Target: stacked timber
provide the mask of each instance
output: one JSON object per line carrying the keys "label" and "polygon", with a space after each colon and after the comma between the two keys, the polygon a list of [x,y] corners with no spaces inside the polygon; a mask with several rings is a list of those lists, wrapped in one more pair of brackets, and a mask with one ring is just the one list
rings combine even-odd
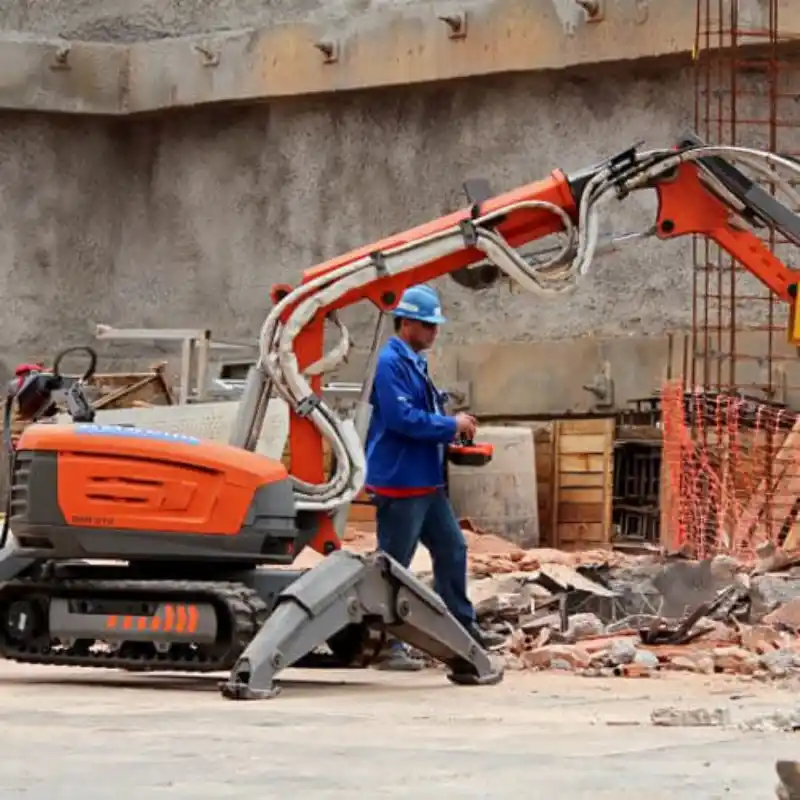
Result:
{"label": "stacked timber", "polygon": [[615,422],[611,417],[602,419],[560,420],[555,422],[553,430],[555,459],[553,482],[553,546],[565,550],[576,550],[606,548],[611,546],[611,521],[613,497],[613,457]]}

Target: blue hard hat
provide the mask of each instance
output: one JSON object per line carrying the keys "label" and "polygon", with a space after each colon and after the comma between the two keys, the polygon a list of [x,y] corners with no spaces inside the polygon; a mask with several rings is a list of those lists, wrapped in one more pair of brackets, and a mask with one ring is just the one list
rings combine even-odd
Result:
{"label": "blue hard hat", "polygon": [[426,323],[439,325],[446,322],[446,318],[442,316],[440,299],[437,292],[432,288],[426,285],[417,285],[409,288],[404,292],[398,304],[393,311],[394,317],[420,321]]}

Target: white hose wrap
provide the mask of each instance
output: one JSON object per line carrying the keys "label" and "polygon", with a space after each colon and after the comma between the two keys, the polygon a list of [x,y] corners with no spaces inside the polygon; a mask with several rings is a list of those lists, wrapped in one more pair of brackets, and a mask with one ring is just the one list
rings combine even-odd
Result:
{"label": "white hose wrap", "polygon": [[[472,221],[478,238],[475,247],[485,253],[489,261],[526,290],[544,296],[555,296],[574,290],[578,280],[588,272],[599,244],[601,210],[621,193],[640,189],[684,163],[708,156],[722,156],[732,163],[740,163],[780,188],[792,209],[800,209],[800,195],[789,182],[778,178],[773,169],[779,167],[800,176],[800,163],[766,152],[745,147],[703,146],[682,152],[659,150],[636,153],[627,173],[606,165],[586,184],[581,198],[577,226],[561,207],[542,201],[517,202]],[[299,286],[274,306],[261,328],[259,366],[272,381],[275,390],[296,414],[300,409],[331,445],[335,468],[328,481],[315,485],[293,478],[298,509],[330,511],[352,500],[362,488],[365,475],[365,458],[362,444],[351,421],[342,419],[319,398],[317,406],[306,410],[300,404],[313,395],[309,379],[333,370],[346,359],[350,348],[349,332],[334,313],[327,316],[342,332],[338,345],[301,373],[294,351],[294,340],[315,317],[346,294],[373,283],[386,272],[395,276],[466,248],[463,234],[459,226],[383,251],[380,269],[366,256]],[[530,263],[505,241],[499,232],[482,227],[500,216],[539,208],[559,217],[567,238],[562,250],[542,264]],[[737,203],[712,177],[709,182],[736,207]],[[295,307],[283,325],[279,319],[289,306]]]}

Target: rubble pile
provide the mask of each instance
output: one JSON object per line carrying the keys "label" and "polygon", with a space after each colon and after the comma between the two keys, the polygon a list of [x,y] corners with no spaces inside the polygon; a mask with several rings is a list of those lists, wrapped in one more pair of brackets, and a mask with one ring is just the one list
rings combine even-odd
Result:
{"label": "rubble pile", "polygon": [[800,674],[800,570],[800,562],[772,547],[755,566],[745,566],[726,556],[697,562],[681,557],[633,557],[607,551],[570,553],[548,550],[521,551],[514,549],[499,554],[473,553],[471,592],[481,624],[508,635],[502,651],[511,670],[562,670],[585,676],[647,677],[664,672],[684,672],[710,675],[722,673],[766,680]]}
{"label": "rubble pile", "polygon": [[[484,533],[462,519],[469,555],[470,593],[482,624],[507,635],[501,650],[511,670],[560,670],[587,676],[646,677],[668,672],[745,675],[752,680],[800,676],[800,552],[787,553],[770,544],[761,547],[755,564],[743,564],[728,555],[697,561],[681,553],[636,556],[606,549],[572,552],[544,548],[525,550],[497,536]],[[353,529],[345,537],[347,548],[367,552],[376,546],[374,532]],[[432,581],[429,558],[412,566],[422,580]]]}

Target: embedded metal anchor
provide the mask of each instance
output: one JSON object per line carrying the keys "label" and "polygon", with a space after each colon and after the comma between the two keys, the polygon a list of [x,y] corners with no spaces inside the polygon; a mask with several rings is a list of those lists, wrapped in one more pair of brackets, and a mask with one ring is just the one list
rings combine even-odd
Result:
{"label": "embedded metal anchor", "polygon": [[324,55],[323,63],[329,64],[338,61],[339,49],[337,42],[327,41],[321,41],[314,44],[314,47],[320,51]]}
{"label": "embedded metal anchor", "polygon": [[201,56],[202,60],[202,65],[205,67],[216,67],[219,63],[220,59],[219,54],[202,45],[196,44],[193,46],[193,50]]}
{"label": "embedded metal anchor", "polygon": [[594,407],[599,410],[611,408],[614,406],[615,392],[615,387],[612,375],[610,362],[606,360],[602,362],[600,371],[594,377],[592,384],[585,384],[581,387],[595,397]]}
{"label": "embedded metal anchor", "polygon": [[466,38],[467,32],[467,16],[466,12],[459,12],[449,15],[440,16],[437,18],[448,26],[448,37],[451,39],[461,39]]}
{"label": "embedded metal anchor", "polygon": [[586,13],[588,21],[596,22],[602,20],[604,16],[603,0],[574,0]]}
{"label": "embedded metal anchor", "polygon": [[54,70],[67,70],[71,68],[71,66],[68,61],[71,50],[71,46],[68,44],[58,48],[54,53],[50,68]]}

